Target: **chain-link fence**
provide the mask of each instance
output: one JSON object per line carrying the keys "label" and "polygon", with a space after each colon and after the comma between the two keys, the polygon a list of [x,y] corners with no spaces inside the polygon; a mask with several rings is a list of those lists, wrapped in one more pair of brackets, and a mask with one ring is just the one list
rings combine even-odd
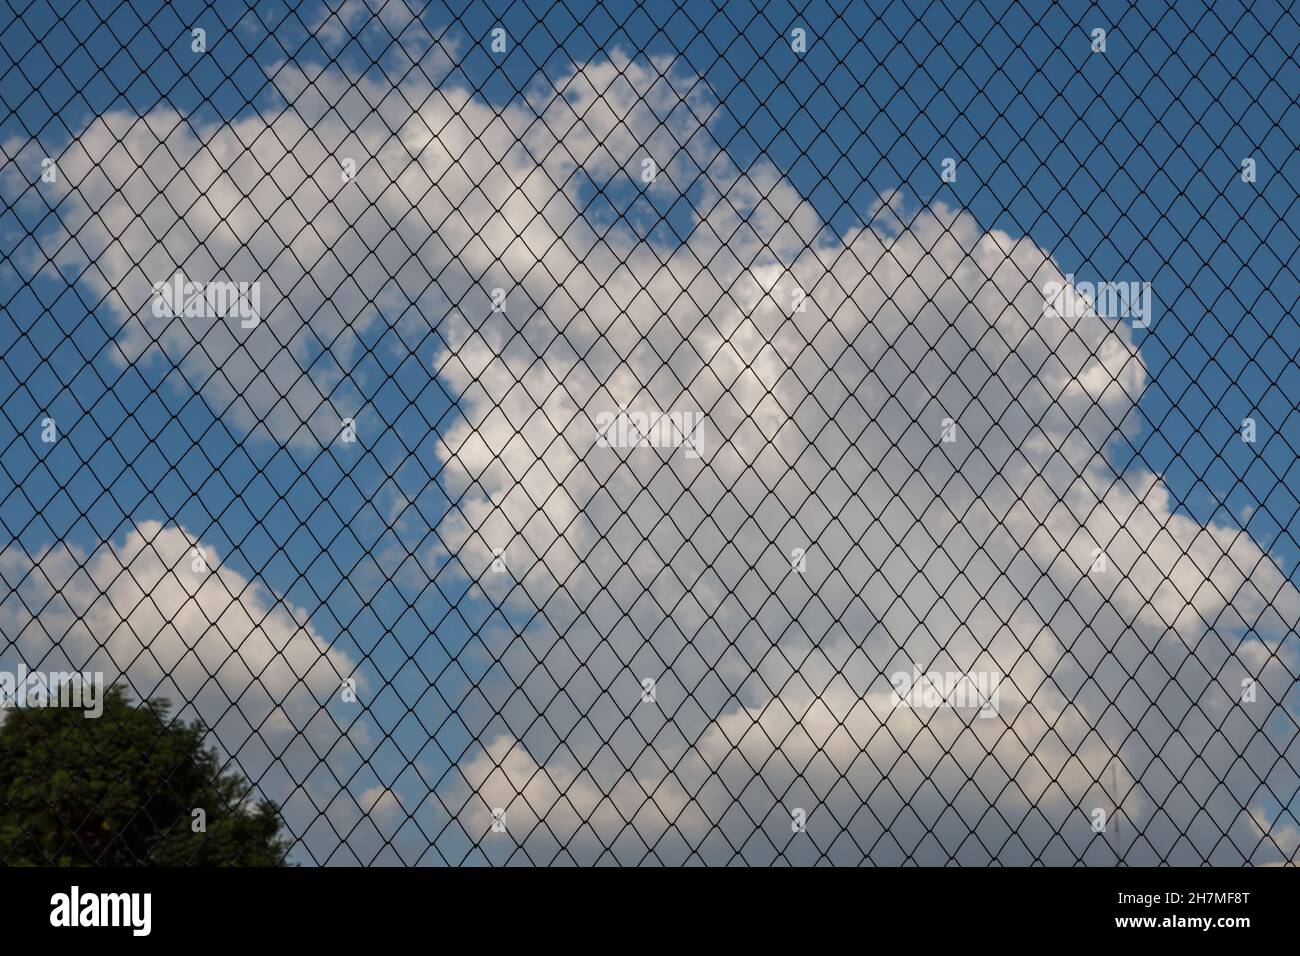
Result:
{"label": "chain-link fence", "polygon": [[348,0],[299,5],[4,1],[1,45],[1,443],[0,858],[7,862],[399,864],[1285,863],[1300,846],[1297,540],[1297,160],[1300,23],[1281,3],[508,3]]}

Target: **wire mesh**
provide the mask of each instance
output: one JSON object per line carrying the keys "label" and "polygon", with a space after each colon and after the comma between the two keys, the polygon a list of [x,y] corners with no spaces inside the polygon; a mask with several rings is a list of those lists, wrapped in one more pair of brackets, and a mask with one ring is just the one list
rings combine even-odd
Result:
{"label": "wire mesh", "polygon": [[[0,858],[8,862],[412,864],[1271,864],[1297,861],[1298,724],[1296,195],[1300,27],[1292,6],[1267,3],[510,3],[348,0],[318,4],[6,2],[2,16],[0,474],[1,690]],[[83,674],[81,706],[58,694]]]}

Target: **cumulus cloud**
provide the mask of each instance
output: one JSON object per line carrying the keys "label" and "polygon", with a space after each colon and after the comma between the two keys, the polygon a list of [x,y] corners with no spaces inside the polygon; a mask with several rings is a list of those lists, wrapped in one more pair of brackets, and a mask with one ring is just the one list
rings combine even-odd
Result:
{"label": "cumulus cloud", "polygon": [[[181,719],[201,719],[221,749],[262,795],[283,803],[325,765],[339,772],[356,762],[356,745],[365,744],[364,726],[338,704],[343,679],[353,677],[366,686],[352,659],[325,640],[308,621],[306,612],[285,602],[259,583],[221,564],[221,555],[182,528],[147,520],[129,530],[120,541],[105,541],[88,553],[62,543],[30,557],[15,544],[0,552],[0,571],[8,593],[0,608],[0,628],[11,663],[15,654],[31,668],[103,672],[106,682],[123,681],[139,700],[165,696]],[[309,821],[288,813],[286,821],[303,829]]]}
{"label": "cumulus cloud", "polygon": [[[235,427],[306,447],[333,441],[343,417],[368,415],[354,376],[359,340],[377,323],[437,330],[429,371],[456,402],[459,418],[439,430],[435,466],[452,503],[424,562],[461,581],[475,636],[459,660],[465,680],[442,685],[471,741],[428,799],[441,853],[456,857],[765,860],[823,855],[841,862],[1044,860],[1221,862],[1276,857],[1248,809],[1284,796],[1272,769],[1294,723],[1281,701],[1294,678],[1299,597],[1276,562],[1240,529],[1181,514],[1159,476],[1139,466],[1117,473],[1106,448],[1133,436],[1147,372],[1130,330],[1087,309],[1045,310],[1042,288],[1065,279],[1047,251],[940,203],[915,207],[897,192],[881,196],[856,230],[837,235],[768,161],[739,168],[711,132],[709,89],[680,63],[613,54],[536,84],[501,107],[436,74],[386,86],[333,69],[278,71],[285,108],[206,128],[168,111],[100,116],[62,151],[62,227],[27,244],[28,263],[73,271],[117,317],[114,352],[121,363],[161,358]],[[257,329],[156,320],[147,308],[152,282],[183,266],[190,278],[264,279],[267,317]],[[1004,674],[1002,713],[991,721],[889,708],[888,674],[914,666]],[[594,424],[602,413],[629,407],[703,413],[711,442],[699,461],[672,450],[602,448]],[[647,225],[684,196],[690,202],[686,238]],[[1090,830],[1095,807],[1128,820],[1129,846]],[[808,811],[808,834],[790,831],[792,805]],[[1243,679],[1261,691],[1250,710],[1238,702]],[[491,833],[492,808],[507,810],[508,834]],[[639,702],[644,677],[659,682],[655,704]],[[638,199],[644,158],[660,172]],[[792,549],[807,550],[807,572],[791,572]],[[343,182],[340,159],[357,158],[357,178]],[[631,195],[627,214],[596,199]]]}
{"label": "cumulus cloud", "polygon": [[[1044,307],[1043,287],[1064,277],[1044,250],[940,204],[910,210],[898,193],[882,197],[861,230],[833,239],[794,190],[763,162],[744,172],[697,150],[688,161],[706,170],[689,239],[670,248],[614,228],[617,264],[579,295],[555,276],[588,275],[590,256],[518,277],[554,330],[541,348],[523,349],[519,327],[539,313],[449,324],[440,368],[465,416],[442,439],[450,486],[466,490],[439,534],[485,596],[526,622],[522,639],[483,640],[487,654],[525,645],[500,682],[523,690],[518,719],[482,708],[484,746],[440,798],[454,806],[479,852],[545,854],[587,835],[589,855],[761,861],[814,851],[847,862],[1050,860],[1251,858],[1259,850],[1245,806],[1267,795],[1268,766],[1235,756],[1278,712],[1295,656],[1274,654],[1300,617],[1300,599],[1276,564],[1238,528],[1200,524],[1175,511],[1158,475],[1113,470],[1104,449],[1131,434],[1147,372],[1129,329],[1077,304],[1069,319]],[[1003,714],[991,723],[879,707],[889,673],[914,665],[1005,674]],[[650,449],[604,449],[592,425],[601,411],[638,407],[704,411],[717,444],[700,462]],[[648,105],[617,94],[596,112],[596,142],[615,146],[590,158],[593,176],[626,166],[677,117],[693,117],[688,96]],[[1269,686],[1271,700],[1247,719],[1232,700],[1246,677]],[[1091,832],[1093,809],[1128,820],[1129,845]],[[1190,788],[1233,766],[1250,785],[1229,795]],[[510,810],[512,839],[492,841],[484,815],[491,802]],[[791,803],[809,810],[811,842],[790,839]],[[660,680],[658,711],[637,710],[640,678]],[[670,131],[677,143],[707,140],[707,129],[688,120]],[[1151,719],[1154,698],[1184,719],[1169,727]],[[791,549],[807,549],[808,572],[791,575]],[[563,676],[538,681],[539,660]],[[498,553],[510,574],[485,572]],[[959,440],[940,441],[950,417]],[[588,225],[572,222],[581,249]],[[580,139],[573,166],[589,161]]]}

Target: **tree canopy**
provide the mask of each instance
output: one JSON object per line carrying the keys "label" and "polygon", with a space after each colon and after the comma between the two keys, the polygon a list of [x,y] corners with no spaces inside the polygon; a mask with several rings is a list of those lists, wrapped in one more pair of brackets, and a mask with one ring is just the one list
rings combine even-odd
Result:
{"label": "tree canopy", "polygon": [[[103,716],[88,719],[81,710],[62,708],[18,708],[5,711],[0,726],[0,863],[11,865],[180,866],[199,865],[282,866],[289,845],[281,838],[279,813],[273,802],[251,800],[252,786],[238,773],[225,770],[217,749],[205,746],[206,728],[200,723],[169,719],[170,703],[162,697],[134,706],[122,685],[106,689]],[[199,828],[194,810],[202,810],[203,826]]]}

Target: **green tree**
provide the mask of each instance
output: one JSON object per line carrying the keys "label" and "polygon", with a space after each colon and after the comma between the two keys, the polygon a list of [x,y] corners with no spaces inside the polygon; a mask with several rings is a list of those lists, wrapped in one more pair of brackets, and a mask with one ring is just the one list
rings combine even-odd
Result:
{"label": "green tree", "polygon": [[[250,801],[251,786],[239,773],[223,772],[217,750],[203,746],[207,729],[200,723],[167,719],[171,704],[160,697],[143,706],[133,706],[124,688],[116,684],[106,690],[103,715],[91,720],[79,710],[63,708],[8,709],[0,726],[0,863],[11,865],[118,866],[149,865],[283,865],[288,846],[279,836],[280,820],[274,803]],[[193,809],[206,811],[206,832],[193,832]]]}

